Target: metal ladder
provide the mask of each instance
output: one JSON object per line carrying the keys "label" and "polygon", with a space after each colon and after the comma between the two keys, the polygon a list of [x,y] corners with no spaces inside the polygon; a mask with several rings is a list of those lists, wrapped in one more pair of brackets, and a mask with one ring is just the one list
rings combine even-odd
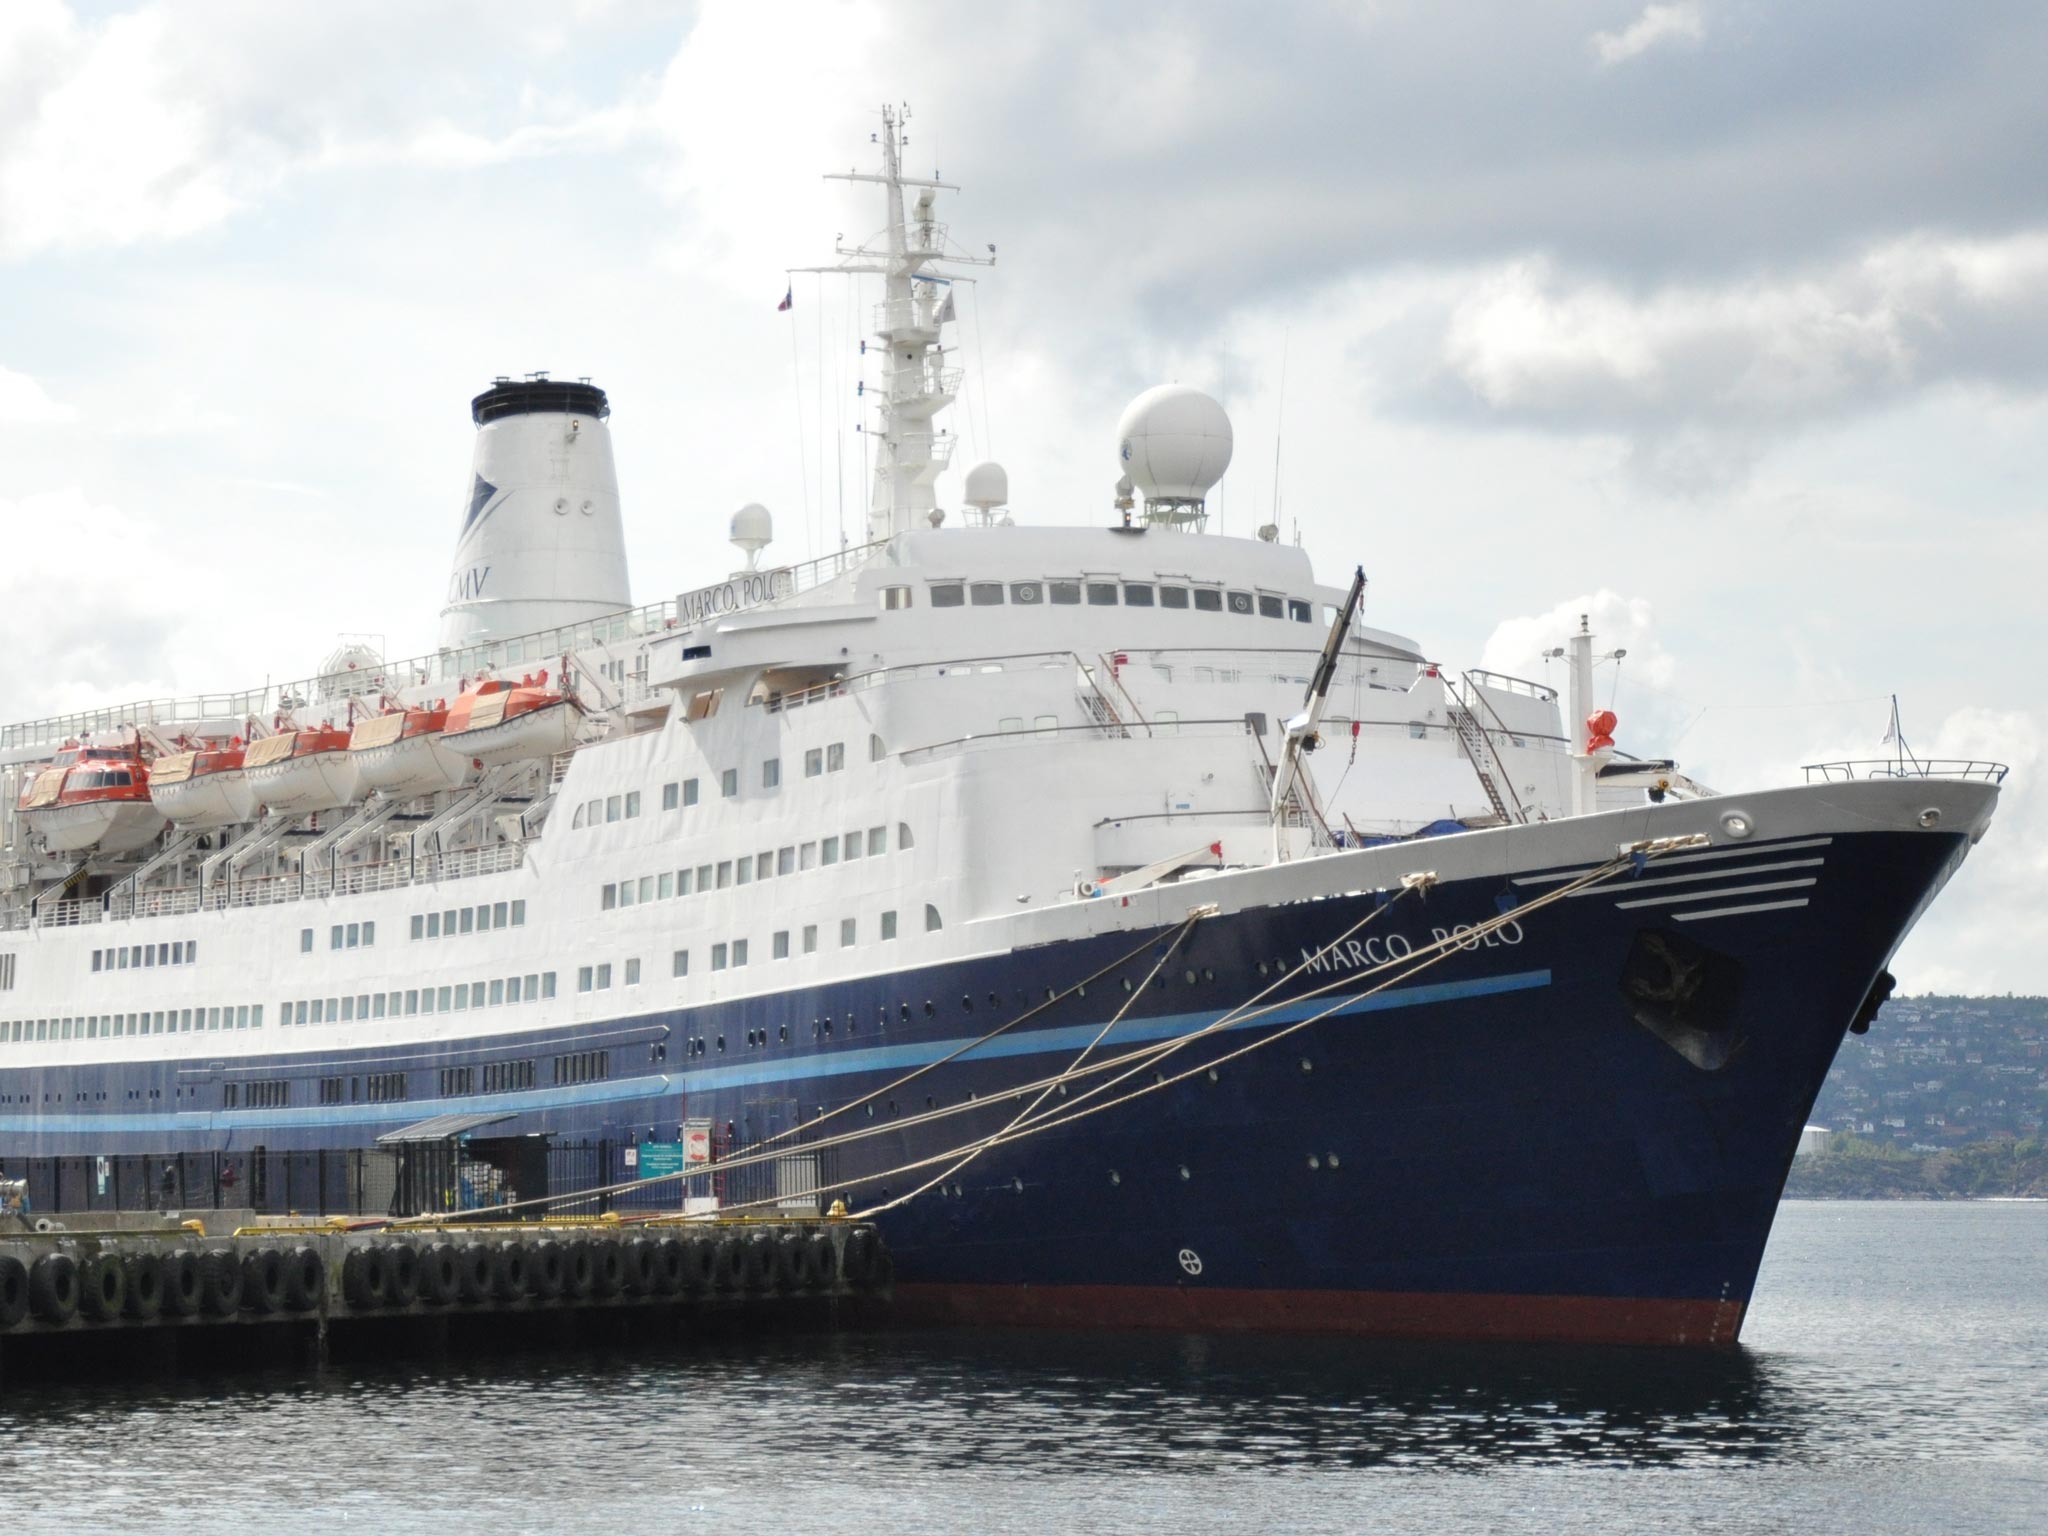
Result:
{"label": "metal ladder", "polygon": [[[1495,814],[1503,824],[1524,820],[1518,798],[1512,812],[1494,775],[1498,771],[1505,778],[1505,772],[1484,729],[1474,714],[1446,690],[1444,697],[1453,727],[1465,756],[1471,764]],[[1515,795],[1509,782],[1508,795]]]}

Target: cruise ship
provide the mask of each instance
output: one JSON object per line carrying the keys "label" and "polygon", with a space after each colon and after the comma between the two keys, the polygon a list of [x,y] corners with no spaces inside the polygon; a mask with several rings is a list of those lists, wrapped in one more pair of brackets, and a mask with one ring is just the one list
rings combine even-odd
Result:
{"label": "cruise ship", "polygon": [[949,241],[935,180],[906,175],[897,113],[876,134],[882,230],[821,269],[880,278],[859,388],[873,484],[865,537],[820,560],[776,564],[766,510],[732,517],[737,569],[648,606],[631,603],[606,392],[587,380],[499,378],[472,401],[473,456],[437,648],[404,660],[349,641],[303,682],[85,710],[0,731],[0,1165],[45,1220],[84,1210],[221,1207],[383,1217],[576,1210],[872,1214],[895,1256],[894,1313],[915,1320],[1724,1345],[1735,1342],[1801,1127],[1845,1032],[1869,1026],[1895,949],[1989,825],[2003,768],[1912,760],[1816,765],[1799,785],[1716,794],[1662,756],[1624,753],[1591,685],[1602,656],[1586,624],[1555,638],[1564,687],[1440,664],[1419,640],[1372,625],[1355,550],[1323,572],[1269,524],[1250,538],[1212,532],[1208,504],[1233,450],[1224,409],[1179,385],[1147,390],[1103,439],[1103,501],[1063,522],[1012,512],[1004,468],[954,465],[954,284],[994,261]]}

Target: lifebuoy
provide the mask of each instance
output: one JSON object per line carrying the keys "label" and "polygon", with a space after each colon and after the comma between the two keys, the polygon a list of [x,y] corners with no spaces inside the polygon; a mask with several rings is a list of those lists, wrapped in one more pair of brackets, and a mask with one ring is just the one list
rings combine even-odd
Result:
{"label": "lifebuoy", "polygon": [[124,1311],[129,1318],[140,1321],[156,1318],[163,1306],[163,1266],[157,1254],[146,1251],[136,1251],[123,1255],[122,1262],[126,1291]]}
{"label": "lifebuoy", "polygon": [[35,1314],[45,1322],[56,1324],[68,1322],[77,1313],[79,1289],[76,1263],[67,1253],[49,1253],[37,1259],[29,1273],[29,1299]]}
{"label": "lifebuoy", "polygon": [[300,1246],[290,1251],[283,1259],[283,1305],[288,1311],[303,1312],[316,1308],[327,1282],[327,1267],[322,1255],[311,1246]]}
{"label": "lifebuoy", "polygon": [[120,1315],[126,1299],[125,1277],[116,1253],[104,1251],[87,1258],[79,1267],[79,1310],[88,1319],[96,1322],[111,1321]]}

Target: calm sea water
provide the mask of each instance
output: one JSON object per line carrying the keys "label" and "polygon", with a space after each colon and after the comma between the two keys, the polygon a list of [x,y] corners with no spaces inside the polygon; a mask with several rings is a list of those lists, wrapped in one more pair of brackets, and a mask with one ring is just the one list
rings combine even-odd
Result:
{"label": "calm sea water", "polygon": [[1083,1530],[2001,1532],[2039,1529],[2048,1518],[2048,1205],[1791,1203],[1781,1214],[1739,1355],[1703,1359],[1644,1352],[1373,1347],[1324,1341],[990,1334],[724,1339],[645,1352],[620,1349],[190,1379],[144,1386],[10,1382],[0,1386],[0,1468],[9,1523],[23,1530],[315,1530],[340,1526],[402,1532],[874,1532]]}

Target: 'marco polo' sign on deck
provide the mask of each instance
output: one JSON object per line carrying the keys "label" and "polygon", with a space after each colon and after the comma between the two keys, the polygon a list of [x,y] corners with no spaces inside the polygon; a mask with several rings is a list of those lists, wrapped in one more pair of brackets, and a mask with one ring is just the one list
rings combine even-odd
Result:
{"label": "'marco polo' sign on deck", "polygon": [[739,573],[726,580],[681,594],[677,598],[677,620],[684,625],[692,625],[720,616],[790,596],[794,591],[794,577],[787,567],[766,571]]}

